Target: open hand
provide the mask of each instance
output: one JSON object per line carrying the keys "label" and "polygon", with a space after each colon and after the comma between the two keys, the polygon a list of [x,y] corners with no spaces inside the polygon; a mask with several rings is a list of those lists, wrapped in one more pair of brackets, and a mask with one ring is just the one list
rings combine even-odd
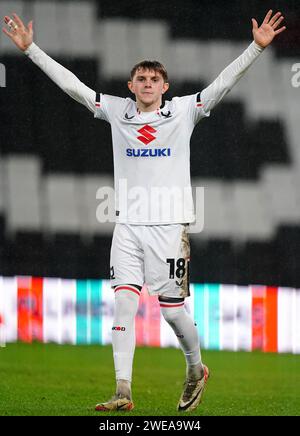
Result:
{"label": "open hand", "polygon": [[267,47],[271,43],[275,36],[284,31],[287,28],[284,26],[278,28],[282,22],[284,18],[281,14],[281,12],[278,12],[272,17],[273,10],[269,10],[265,17],[263,23],[259,28],[257,22],[253,17],[252,20],[253,28],[252,30],[254,39],[257,44],[262,47]]}
{"label": "open hand", "polygon": [[33,41],[33,21],[29,22],[27,28],[17,14],[13,13],[13,19],[8,16],[4,16],[4,22],[8,25],[9,29],[3,27],[3,32],[11,39],[20,50],[25,51],[30,45]]}

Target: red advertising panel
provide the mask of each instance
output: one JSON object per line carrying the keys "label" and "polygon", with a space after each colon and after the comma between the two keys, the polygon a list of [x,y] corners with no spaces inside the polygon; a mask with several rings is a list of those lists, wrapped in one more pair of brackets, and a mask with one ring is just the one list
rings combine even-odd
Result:
{"label": "red advertising panel", "polygon": [[43,340],[43,278],[38,278],[22,277],[18,279],[18,339],[27,342],[32,342],[32,340]]}
{"label": "red advertising panel", "polygon": [[277,307],[278,297],[278,289],[275,287],[266,287],[266,294],[264,310],[265,314],[265,323],[264,336],[263,351],[268,352],[277,352],[278,348],[277,344],[278,344],[277,336],[278,326]]}

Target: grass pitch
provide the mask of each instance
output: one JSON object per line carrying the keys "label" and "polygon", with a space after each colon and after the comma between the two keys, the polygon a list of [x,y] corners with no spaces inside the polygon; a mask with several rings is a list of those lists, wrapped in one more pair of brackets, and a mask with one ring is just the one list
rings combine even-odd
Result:
{"label": "grass pitch", "polygon": [[[251,415],[300,415],[300,356],[284,354],[274,354],[214,351],[202,351],[202,357],[211,372],[203,402],[194,413],[177,413],[176,407],[182,388],[185,371],[185,363],[181,351],[177,349],[137,348],[134,363],[133,397],[136,408],[129,414],[136,416],[164,416]],[[33,343],[29,344],[18,343],[8,345],[0,350],[0,378],[1,382],[0,415],[109,415],[93,411],[95,404],[110,398],[114,391],[114,372],[111,346],[76,346]],[[111,416],[124,415],[124,412],[112,412]]]}

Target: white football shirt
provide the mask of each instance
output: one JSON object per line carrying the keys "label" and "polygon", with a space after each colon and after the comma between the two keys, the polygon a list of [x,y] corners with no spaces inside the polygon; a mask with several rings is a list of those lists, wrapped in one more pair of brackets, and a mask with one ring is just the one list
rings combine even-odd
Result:
{"label": "white football shirt", "polygon": [[200,99],[200,93],[194,95],[174,98],[170,101],[166,101],[162,107],[152,112],[139,112],[135,102],[129,98],[125,99],[97,93],[95,117],[108,121],[111,125],[112,133],[116,203],[116,218],[117,222],[136,224],[155,224],[188,223],[195,221],[190,176],[190,138],[196,123],[204,116],[208,116],[210,112],[204,113]]}
{"label": "white football shirt", "polygon": [[201,92],[182,97],[175,97],[153,112],[140,112],[132,99],[99,94],[86,86],[72,73],[56,62],[33,43],[25,52],[33,62],[41,68],[62,90],[93,112],[95,117],[111,123],[114,162],[116,222],[135,224],[157,224],[192,223],[195,219],[190,177],[190,138],[196,124],[201,118],[209,116],[210,112],[242,76],[263,50],[253,41],[247,49],[221,73],[210,85]]}

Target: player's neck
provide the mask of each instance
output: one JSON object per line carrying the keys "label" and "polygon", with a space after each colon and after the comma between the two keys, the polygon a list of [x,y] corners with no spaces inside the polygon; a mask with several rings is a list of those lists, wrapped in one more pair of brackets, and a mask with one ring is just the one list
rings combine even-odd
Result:
{"label": "player's neck", "polygon": [[160,99],[153,103],[149,104],[145,104],[138,99],[136,100],[137,108],[139,112],[152,112],[157,110],[161,107],[162,103],[162,98],[160,98]]}

